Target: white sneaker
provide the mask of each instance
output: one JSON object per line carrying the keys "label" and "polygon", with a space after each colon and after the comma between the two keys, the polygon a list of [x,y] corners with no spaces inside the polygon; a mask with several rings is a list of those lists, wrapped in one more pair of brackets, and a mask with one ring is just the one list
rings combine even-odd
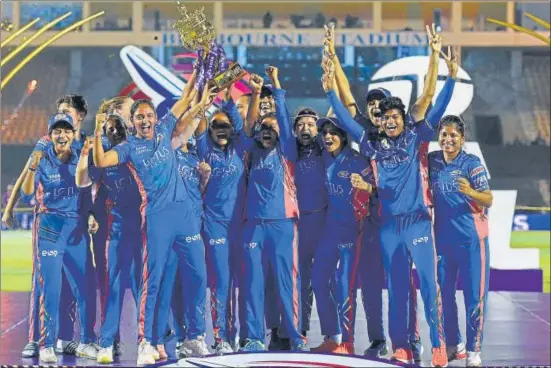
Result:
{"label": "white sneaker", "polygon": [[183,342],[178,342],[176,343],[175,354],[177,359],[182,359],[187,357],[184,350],[184,346]]}
{"label": "white sneaker", "polygon": [[57,358],[53,347],[48,347],[50,348],[44,348],[40,349],[39,356],[40,362],[45,363],[57,363]]}
{"label": "white sneaker", "polygon": [[215,346],[215,353],[218,355],[230,354],[234,352],[233,348],[232,347],[228,342],[224,341],[219,341]]}
{"label": "white sneaker", "polygon": [[27,358],[31,358],[38,357],[39,355],[40,348],[37,342],[30,342],[25,345],[25,346],[22,352],[22,357]]}
{"label": "white sneaker", "polygon": [[476,352],[468,351],[467,353],[467,357],[466,366],[469,367],[477,367],[482,365],[481,356],[480,352]]}
{"label": "white sneaker", "polygon": [[113,346],[108,346],[110,347],[102,348],[100,349],[97,355],[97,363],[102,364],[109,364],[113,363]]}
{"label": "white sneaker", "polygon": [[206,344],[204,336],[199,336],[193,340],[185,340],[183,344],[184,353],[185,353],[187,357],[199,357],[209,355],[210,353]]}
{"label": "white sneaker", "polygon": [[466,358],[467,354],[465,344],[462,342],[455,346],[446,346],[448,359],[449,361],[456,360],[462,360]]}
{"label": "white sneaker", "polygon": [[57,342],[56,346],[55,351],[57,354],[70,355],[76,355],[76,352],[79,344],[75,341],[69,340],[64,340],[58,339]]}
{"label": "white sneaker", "polygon": [[76,355],[83,358],[91,359],[96,360],[97,358],[97,354],[99,350],[99,346],[97,344],[93,343],[84,344],[80,342],[76,350]]}
{"label": "white sneaker", "polygon": [[144,365],[155,364],[155,360],[154,356],[156,353],[155,349],[152,347],[148,341],[144,339],[140,344],[138,348],[138,352],[137,365]]}

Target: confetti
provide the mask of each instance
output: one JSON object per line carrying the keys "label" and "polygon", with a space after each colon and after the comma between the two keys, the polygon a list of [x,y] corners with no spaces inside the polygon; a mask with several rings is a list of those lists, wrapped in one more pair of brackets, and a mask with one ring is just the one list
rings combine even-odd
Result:
{"label": "confetti", "polygon": [[6,19],[2,21],[0,25],[1,29],[5,31],[10,32],[13,30],[14,26],[11,21],[12,20]]}

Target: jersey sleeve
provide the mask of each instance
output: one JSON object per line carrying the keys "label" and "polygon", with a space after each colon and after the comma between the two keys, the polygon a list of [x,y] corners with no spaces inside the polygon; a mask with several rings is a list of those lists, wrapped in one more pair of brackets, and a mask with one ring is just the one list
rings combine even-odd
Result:
{"label": "jersey sleeve", "polygon": [[376,183],[374,174],[373,170],[369,161],[362,157],[358,157],[359,162],[358,166],[359,170],[359,173],[363,180],[370,184],[371,186],[375,187]]}
{"label": "jersey sleeve", "polygon": [[233,100],[233,99],[230,98],[230,100],[222,104],[222,109],[228,112],[233,123],[233,127],[235,132],[239,132],[243,130],[243,121],[241,117]]}
{"label": "jersey sleeve", "polygon": [[295,139],[292,133],[290,118],[287,108],[285,94],[286,96],[286,91],[282,89],[275,89],[274,92],[275,107],[280,133],[280,140],[283,153],[289,161],[296,162],[298,158],[298,154]]}
{"label": "jersey sleeve", "polygon": [[20,192],[21,196],[20,199],[25,203],[29,204],[34,197],[39,183],[41,178],[42,173],[41,164],[39,164],[36,170],[35,174],[34,187],[34,191],[30,194],[26,195],[23,191],[23,189],[21,186]]}
{"label": "jersey sleeve", "polygon": [[96,167],[93,162],[93,156],[89,154],[88,159],[88,175],[91,181],[94,182],[99,182],[101,179],[102,174],[102,170]]}
{"label": "jersey sleeve", "polygon": [[47,135],[45,135],[38,140],[34,148],[33,149],[33,153],[36,152],[44,152],[47,146],[51,141],[50,137]]}
{"label": "jersey sleeve", "polygon": [[171,135],[174,130],[178,119],[170,110],[157,122],[158,126],[162,128],[167,130]]}
{"label": "jersey sleeve", "polygon": [[205,131],[197,136],[196,137],[196,143],[198,155],[201,160],[205,159],[209,149],[208,144],[208,130],[205,130]]}
{"label": "jersey sleeve", "polygon": [[330,90],[326,95],[328,101],[333,110],[341,125],[340,127],[348,133],[355,142],[361,142],[364,131],[363,127],[356,121],[352,117],[349,112],[337,96],[334,90]]}
{"label": "jersey sleeve", "polygon": [[115,146],[113,149],[118,155],[118,158],[119,164],[125,163],[129,161],[130,159],[130,155],[131,151],[130,149],[130,145],[128,141],[125,141]]}
{"label": "jersey sleeve", "polygon": [[468,179],[472,187],[477,191],[485,191],[490,189],[489,185],[488,180],[487,172],[485,168],[482,164],[479,158],[472,155],[467,166],[468,175]]}
{"label": "jersey sleeve", "polygon": [[250,152],[255,143],[255,139],[247,136],[244,132],[241,132],[236,136],[235,141],[236,147],[237,147],[242,151],[246,151]]}

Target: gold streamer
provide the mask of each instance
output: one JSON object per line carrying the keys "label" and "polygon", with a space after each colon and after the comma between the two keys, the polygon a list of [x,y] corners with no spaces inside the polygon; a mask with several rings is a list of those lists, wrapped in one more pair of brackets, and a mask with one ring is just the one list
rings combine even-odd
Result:
{"label": "gold streamer", "polygon": [[40,18],[36,18],[22,28],[18,30],[3,41],[0,44],[0,48],[1,48],[7,45],[14,39],[22,33],[31,27],[35,24],[40,20]]}
{"label": "gold streamer", "polygon": [[524,15],[525,16],[529,18],[535,22],[548,29],[548,30],[551,29],[551,27],[550,23],[547,22],[529,13],[525,12]]}
{"label": "gold streamer", "polygon": [[52,27],[57,23],[62,20],[66,18],[73,13],[69,12],[55,19],[47,24],[37,31],[37,32],[27,39],[11,52],[0,62],[0,66],[3,66],[13,58],[31,42]]}
{"label": "gold streamer", "polygon": [[[534,31],[518,25],[506,22],[501,21],[491,18],[487,18],[487,21],[506,27],[531,36],[536,38],[544,42],[549,46],[551,46],[551,40],[548,38]],[[543,21],[538,18],[533,16],[526,12],[525,15],[529,17],[536,22],[548,28],[549,28],[549,24]]]}
{"label": "gold streamer", "polygon": [[94,19],[104,15],[106,11],[101,11],[82,20],[77,22],[53,36],[49,39],[39,46],[28,55],[11,71],[4,78],[1,82],[0,90],[4,88],[7,84],[19,71],[21,69],[38,54],[46,47],[60,38],[64,35],[70,32],[84,24]]}

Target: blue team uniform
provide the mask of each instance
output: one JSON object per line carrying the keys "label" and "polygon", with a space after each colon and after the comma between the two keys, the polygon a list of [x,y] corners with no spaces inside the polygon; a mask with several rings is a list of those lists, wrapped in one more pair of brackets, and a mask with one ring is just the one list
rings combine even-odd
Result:
{"label": "blue team uniform", "polygon": [[107,234],[105,242],[105,259],[104,294],[101,301],[102,311],[102,319],[100,335],[100,347],[108,347],[113,345],[114,340],[120,341],[119,334],[119,325],[126,286],[130,280],[131,288],[137,304],[137,287],[139,283],[141,265],[141,234],[137,231],[141,226],[141,218],[140,213],[141,197],[138,187],[128,166],[123,164],[103,169],[99,169],[90,162],[88,171],[90,179],[98,186],[98,192],[106,192],[106,197],[99,195],[95,202],[96,212],[100,218],[106,217],[105,226]]}
{"label": "blue team uniform", "polygon": [[299,146],[295,177],[300,218],[298,226],[299,242],[299,265],[301,280],[302,326],[303,331],[309,331],[313,299],[313,293],[311,281],[312,275],[312,264],[321,233],[320,229],[324,228],[327,205],[327,192],[325,184],[325,167],[322,155],[322,150],[317,140],[308,147]]}
{"label": "blue team uniform", "polygon": [[144,338],[151,343],[153,336],[153,328],[156,305],[166,261],[172,248],[179,258],[179,266],[182,270],[182,285],[194,285],[194,287],[183,290],[186,299],[195,307],[189,314],[188,337],[192,340],[205,333],[205,319],[202,313],[205,307],[206,289],[205,251],[200,231],[201,221],[193,212],[190,203],[190,198],[178,172],[177,162],[171,144],[172,133],[176,126],[177,119],[170,111],[154,125],[154,138],[150,140],[129,136],[127,141],[120,144],[113,148],[118,154],[119,163],[127,163],[137,183],[142,200],[140,210],[142,218],[143,259],[142,285],[141,285],[138,322],[138,334],[140,342]]}
{"label": "blue team uniform", "polygon": [[[59,307],[62,288],[62,269],[64,270],[73,293],[76,297],[81,328],[80,342],[85,344],[94,341],[94,323],[96,310],[95,299],[95,280],[92,259],[89,247],[86,216],[81,215],[90,211],[92,198],[90,189],[79,190],[75,183],[75,173],[80,151],[73,147],[70,162],[64,163],[57,158],[52,144],[47,144],[43,149],[44,155],[35,173],[35,189],[38,206],[33,232],[35,236],[37,271],[36,276],[39,280],[41,293],[40,308],[43,312],[40,316],[41,345],[47,348],[55,345],[58,322]],[[22,191],[22,200],[28,202],[34,194],[26,195]]]}
{"label": "blue team uniform", "polygon": [[[182,272],[178,267],[178,258],[175,252],[171,249],[165,267],[165,271],[162,279],[159,298],[157,302],[155,326],[153,341],[153,345],[164,344],[164,338],[170,310],[172,307],[175,332],[179,341],[184,341],[186,337],[186,316],[196,307],[192,305],[188,305],[183,293],[181,292],[182,286],[181,282]],[[178,172],[184,184],[190,200],[189,205],[194,216],[200,219],[203,217],[203,208],[202,195],[200,187],[200,175],[198,169],[199,159],[195,147],[188,147],[188,152],[183,152],[180,147],[174,151],[178,167]]]}
{"label": "blue team uniform", "polygon": [[285,102],[285,91],[277,88],[274,92],[277,119],[280,127],[280,136],[276,147],[271,150],[262,149],[257,145],[252,145],[246,208],[246,222],[243,234],[244,281],[244,289],[246,308],[246,335],[250,340],[263,342],[265,337],[264,314],[264,273],[273,273],[279,295],[280,309],[282,313],[282,327],[295,347],[303,343],[303,338],[299,330],[301,326],[300,293],[300,281],[298,259],[298,246],[297,221],[299,212],[296,194],[295,177],[297,154],[296,142],[292,134],[290,121]]}
{"label": "blue team uniform", "polygon": [[466,347],[468,351],[480,351],[483,335],[483,327],[487,302],[490,269],[488,235],[488,224],[487,209],[477,204],[473,200],[459,192],[457,178],[464,178],[468,180],[472,188],[478,191],[489,190],[487,174],[478,157],[462,150],[452,162],[446,164],[442,151],[431,152],[429,156],[430,182],[434,200],[435,214],[435,235],[438,258],[438,278],[442,291],[442,295],[446,337],[448,346],[456,346],[463,341],[458,324],[457,305],[455,297],[458,272],[460,273],[463,283],[467,324],[467,342]]}
{"label": "blue team uniform", "polygon": [[[197,137],[197,148],[200,159],[209,164],[211,168],[211,175],[204,194],[205,220],[203,231],[207,253],[207,267],[211,297],[211,312],[215,339],[219,339],[229,342],[235,341],[237,334],[237,327],[235,315],[236,306],[235,295],[235,284],[239,277],[238,271],[242,266],[242,232],[244,224],[244,212],[247,187],[247,158],[254,141],[242,132],[243,123],[234,103],[231,99],[223,105],[223,109],[228,112],[234,125],[234,133],[224,150],[217,146],[207,131]],[[245,309],[242,298],[244,293],[240,292],[239,320],[243,322]],[[243,340],[245,336],[244,323],[241,322],[240,336]]]}
{"label": "blue team uniform", "polygon": [[[40,319],[39,315],[40,309],[39,305],[40,291],[40,285],[38,277],[38,270],[37,257],[35,250],[37,247],[37,214],[38,206],[35,206],[34,213],[32,237],[33,251],[32,286],[31,285],[29,316],[29,342],[33,341],[38,342],[40,338]],[[69,341],[73,339],[74,331],[74,321],[76,321],[76,309],[75,307],[76,301],[64,270],[62,272],[62,284],[60,300],[58,327],[58,338],[62,340]],[[38,140],[32,152],[38,151],[43,152],[46,148],[52,144],[49,135],[45,135]],[[80,140],[73,139],[72,148],[80,150],[85,140],[85,135],[82,131]],[[85,212],[80,214],[84,216],[88,216]],[[95,322],[95,316],[91,317]]]}
{"label": "blue team uniform", "polygon": [[[363,133],[337,97],[334,91],[329,91],[327,95],[329,101],[345,130],[352,133],[354,139],[358,139],[362,154],[375,162],[375,175],[380,203],[381,228],[380,239],[389,292],[389,331],[394,349],[401,348],[410,349],[408,331],[408,309],[411,291],[411,261],[415,263],[420,280],[426,318],[430,328],[432,347],[446,346],[442,321],[442,302],[436,272],[436,252],[432,235],[431,196],[428,180],[428,145],[436,130],[447,101],[451,98],[451,93],[441,93],[437,100],[438,108],[434,107],[423,121],[414,122],[409,118],[404,121],[404,131],[395,139],[385,138],[374,141],[369,139],[369,135]],[[453,87],[454,79],[449,79],[445,82],[448,87]]]}
{"label": "blue team uniform", "polygon": [[[374,177],[369,163],[358,153],[345,146],[336,158],[324,151],[323,156],[326,169],[325,183],[328,195],[328,206],[325,227],[315,254],[312,275],[312,283],[321,325],[322,335],[329,336],[342,334],[342,342],[354,344],[354,329],[356,298],[356,277],[358,273],[359,258],[361,246],[361,236],[364,217],[368,215],[369,192],[353,188],[350,179],[351,174],[360,174],[366,182],[374,185]],[[331,282],[334,277],[336,282]]]}

